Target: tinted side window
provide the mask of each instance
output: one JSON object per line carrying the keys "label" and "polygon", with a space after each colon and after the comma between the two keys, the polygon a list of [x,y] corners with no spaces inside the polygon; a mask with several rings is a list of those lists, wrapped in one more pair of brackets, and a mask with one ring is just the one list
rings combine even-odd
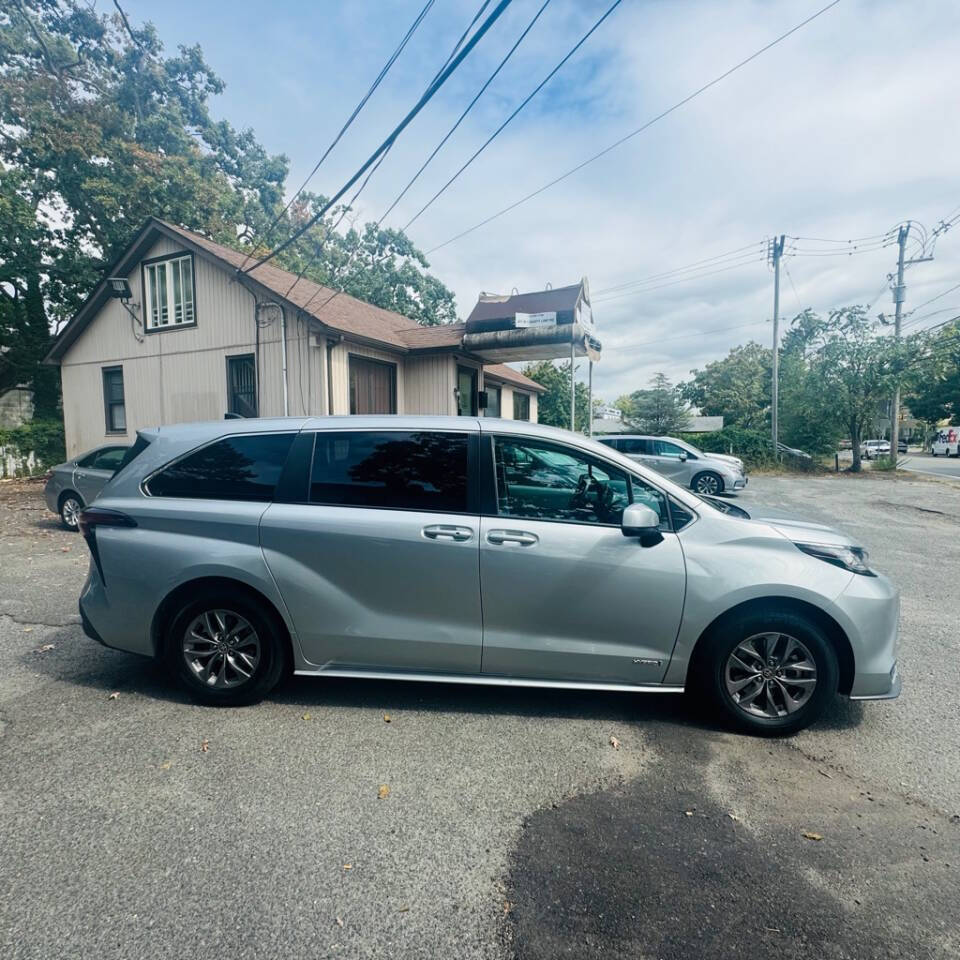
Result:
{"label": "tinted side window", "polygon": [[240,435],[220,440],[193,453],[166,468],[149,481],[148,492],[155,496],[230,500],[269,501],[273,498],[274,492],[293,439],[294,433]]}
{"label": "tinted side window", "polygon": [[93,469],[108,471],[116,471],[119,467],[127,451],[127,447],[117,447],[102,451],[96,456],[92,466]]}
{"label": "tinted side window", "polygon": [[611,525],[619,524],[624,507],[630,502],[627,473],[572,448],[554,446],[520,438],[495,437],[495,460],[499,516]]}
{"label": "tinted side window", "polygon": [[654,441],[656,455],[664,457],[668,457],[676,459],[680,459],[681,455],[686,452],[677,445],[667,441],[658,439]]}
{"label": "tinted side window", "polygon": [[78,467],[85,468],[92,468],[94,462],[99,454],[99,452],[95,452],[86,455],[76,461]]}
{"label": "tinted side window", "polygon": [[619,448],[623,453],[638,455],[645,455],[650,453],[650,444],[649,440],[634,438],[627,438],[620,441],[621,446]]}
{"label": "tinted side window", "polygon": [[316,437],[310,487],[310,501],[319,504],[461,513],[468,513],[468,435],[463,433],[396,432],[365,431],[318,433]]}

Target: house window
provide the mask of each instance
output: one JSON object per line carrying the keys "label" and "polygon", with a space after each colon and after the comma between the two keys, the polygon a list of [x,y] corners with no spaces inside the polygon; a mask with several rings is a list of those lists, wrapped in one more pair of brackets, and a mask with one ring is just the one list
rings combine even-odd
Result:
{"label": "house window", "polygon": [[478,411],[477,402],[477,368],[457,366],[457,414],[464,416],[476,416]]}
{"label": "house window", "polygon": [[193,256],[188,254],[144,262],[143,267],[146,325],[147,331],[191,324],[196,322],[194,300]]}
{"label": "house window", "polygon": [[528,421],[530,418],[530,395],[515,391],[513,395],[514,411],[514,419]]}
{"label": "house window", "polygon": [[485,385],[487,396],[487,405],[485,411],[485,416],[493,418],[501,418],[501,387]]}
{"label": "house window", "polygon": [[227,412],[246,418],[254,418],[258,416],[258,405],[255,360],[253,353],[227,357]]}
{"label": "house window", "polygon": [[102,368],[106,434],[121,434],[126,433],[125,405],[123,375],[122,366]]}
{"label": "house window", "polygon": [[350,355],[349,363],[350,414],[395,414],[397,410],[396,377],[396,364]]}

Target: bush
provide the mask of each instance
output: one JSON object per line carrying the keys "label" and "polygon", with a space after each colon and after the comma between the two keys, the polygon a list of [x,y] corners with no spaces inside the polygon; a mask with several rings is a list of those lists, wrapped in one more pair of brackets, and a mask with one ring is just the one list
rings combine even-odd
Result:
{"label": "bush", "polygon": [[682,434],[687,441],[707,453],[718,453],[731,454],[742,459],[746,466],[755,468],[773,466],[777,463],[773,453],[770,435],[764,430],[754,430],[735,427],[726,427],[721,430],[708,433],[696,433]]}
{"label": "bush", "polygon": [[65,439],[63,422],[59,420],[39,420],[35,419],[19,427],[0,430],[0,447],[6,455],[25,462],[33,452],[35,464],[32,472],[41,472],[65,460]]}

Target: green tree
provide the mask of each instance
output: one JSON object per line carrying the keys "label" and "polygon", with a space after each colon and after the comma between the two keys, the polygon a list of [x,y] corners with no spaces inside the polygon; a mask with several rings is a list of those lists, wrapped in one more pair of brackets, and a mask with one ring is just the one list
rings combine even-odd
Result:
{"label": "green tree", "polygon": [[825,320],[810,314],[808,366],[811,394],[820,399],[810,414],[838,418],[844,425],[853,447],[853,471],[861,470],[860,446],[865,426],[875,418],[891,397],[897,383],[908,390],[931,372],[930,338],[922,333],[896,340],[888,332],[879,322],[868,319],[863,307],[854,306],[833,310]]}
{"label": "green tree", "polygon": [[662,373],[658,373],[651,381],[648,388],[637,390],[626,396],[619,398],[616,404],[623,414],[626,422],[637,431],[654,435],[671,435],[684,431],[689,425],[689,413],[677,387]]}
{"label": "green tree", "polygon": [[[547,389],[538,397],[538,423],[569,429],[570,423],[570,360],[558,365],[549,359],[524,366],[523,373]],[[578,432],[587,432],[589,425],[589,393],[586,384],[577,381],[575,385],[575,427]]]}
{"label": "green tree", "polygon": [[760,430],[769,420],[772,357],[771,350],[752,341],[744,345],[733,348],[724,359],[708,363],[703,370],[692,370],[692,380],[679,385],[680,396],[708,416],[723,416],[725,425]]}
{"label": "green tree", "polygon": [[914,384],[905,401],[912,415],[931,424],[943,420],[960,421],[960,321],[955,321],[941,329],[930,342],[931,355],[937,362],[936,368],[930,371],[928,376],[921,377]]}

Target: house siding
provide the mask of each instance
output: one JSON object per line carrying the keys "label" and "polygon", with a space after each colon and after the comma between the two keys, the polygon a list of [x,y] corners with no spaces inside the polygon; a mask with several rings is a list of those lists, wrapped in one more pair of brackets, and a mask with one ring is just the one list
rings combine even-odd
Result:
{"label": "house siding", "polygon": [[[457,362],[475,364],[447,353],[413,357],[342,339],[331,341],[330,365],[333,405],[328,409],[327,340],[314,332],[294,310],[286,309],[281,323],[280,308],[263,298],[258,312],[254,294],[236,280],[234,273],[197,254],[194,258],[196,325],[145,333],[118,300],[108,300],[60,360],[67,453],[69,457],[108,442],[132,442],[138,429],[171,423],[222,419],[228,407],[226,361],[227,356],[258,353],[258,408],[261,416],[284,415],[281,328],[286,328],[287,412],[291,415],[349,414],[349,356],[353,355],[395,363],[398,413],[454,415],[457,409],[454,395]],[[127,430],[124,434],[106,433],[102,369],[120,366],[123,374]],[[164,236],[151,246],[143,260],[186,251],[184,245]],[[144,304],[141,263],[128,273],[133,304]],[[512,417],[512,386],[502,386],[504,416]],[[531,394],[531,419],[536,421],[536,396]],[[143,307],[136,314],[143,320]]]}

